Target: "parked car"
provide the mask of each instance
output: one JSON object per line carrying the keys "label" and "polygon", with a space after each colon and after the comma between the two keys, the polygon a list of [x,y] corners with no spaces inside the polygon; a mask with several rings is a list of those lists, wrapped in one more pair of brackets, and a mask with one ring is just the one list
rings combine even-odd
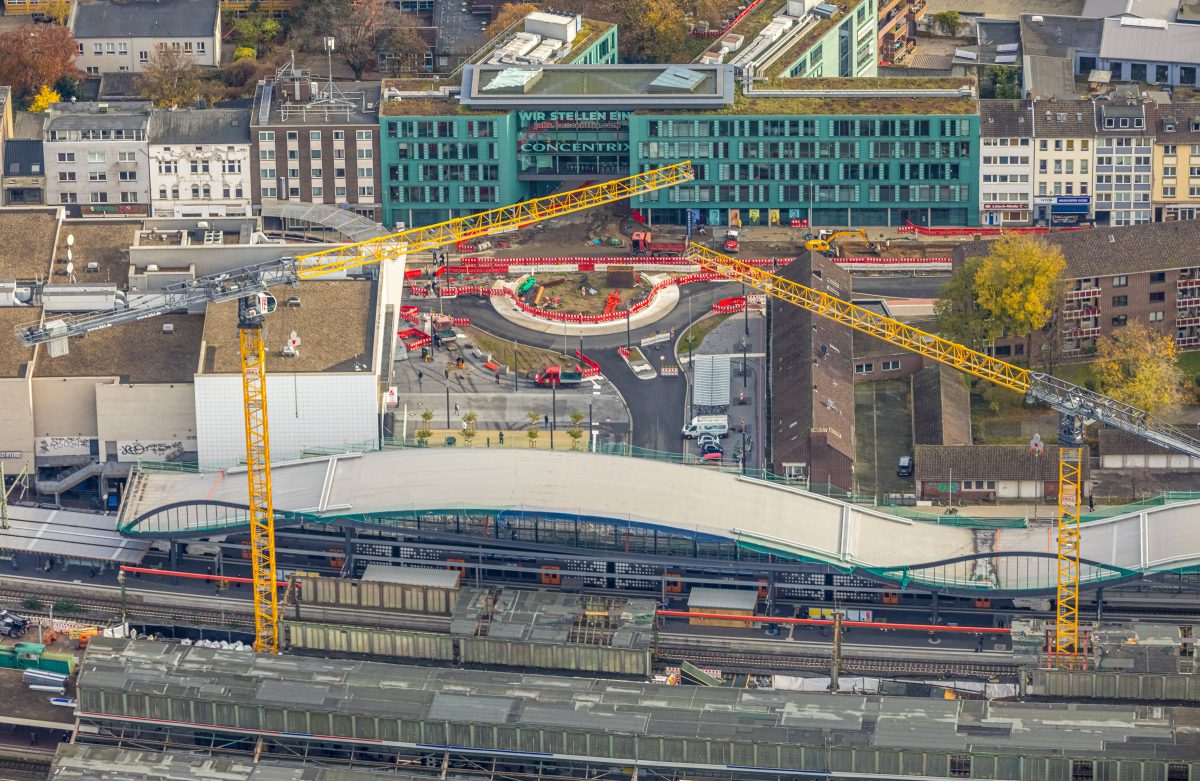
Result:
{"label": "parked car", "polygon": [[720,441],[719,437],[713,434],[702,434],[697,440],[697,444],[702,447],[708,444],[720,445]]}
{"label": "parked car", "polygon": [[914,473],[914,461],[912,456],[902,456],[899,460],[896,472],[898,477],[911,477]]}
{"label": "parked car", "polygon": [[700,450],[701,454],[706,456],[710,454],[716,454],[723,455],[724,452],[722,447],[718,444],[712,443],[701,445]]}

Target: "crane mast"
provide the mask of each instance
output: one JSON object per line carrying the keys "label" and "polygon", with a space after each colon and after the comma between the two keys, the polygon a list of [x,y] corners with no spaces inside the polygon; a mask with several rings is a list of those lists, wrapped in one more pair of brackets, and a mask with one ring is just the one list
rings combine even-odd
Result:
{"label": "crane mast", "polygon": [[704,268],[744,283],[746,286],[899,347],[1026,395],[1027,401],[1044,403],[1059,413],[1059,485],[1057,539],[1057,606],[1054,640],[1049,650],[1052,662],[1059,667],[1075,667],[1083,658],[1079,626],[1080,534],[1084,426],[1089,420],[1133,434],[1162,447],[1200,459],[1200,440],[1141,409],[1058,378],[1022,368],[871,311],[693,243],[686,253]]}
{"label": "crane mast", "polygon": [[279,618],[264,339],[262,334],[266,316],[275,309],[276,301],[269,289],[401,258],[414,252],[436,248],[471,238],[510,232],[545,220],[651,192],[694,179],[691,162],[682,162],[626,177],[393,234],[312,253],[286,257],[172,285],[154,293],[125,299],[117,310],[73,316],[17,326],[17,337],[28,346],[52,341],[65,348],[68,339],[113,326],[202,305],[237,300],[240,359],[242,382],[256,635],[255,651],[275,654],[279,648]]}

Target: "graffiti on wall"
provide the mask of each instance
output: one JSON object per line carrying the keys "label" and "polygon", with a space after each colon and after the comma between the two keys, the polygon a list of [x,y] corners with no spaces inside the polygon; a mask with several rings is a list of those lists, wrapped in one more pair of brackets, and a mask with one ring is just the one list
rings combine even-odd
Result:
{"label": "graffiti on wall", "polygon": [[117,460],[123,462],[130,462],[142,459],[157,461],[169,461],[180,460],[186,451],[196,451],[196,440],[174,440],[170,441],[117,441]]}
{"label": "graffiti on wall", "polygon": [[59,456],[90,455],[92,438],[74,436],[76,437],[45,437],[36,439],[36,454],[42,456]]}

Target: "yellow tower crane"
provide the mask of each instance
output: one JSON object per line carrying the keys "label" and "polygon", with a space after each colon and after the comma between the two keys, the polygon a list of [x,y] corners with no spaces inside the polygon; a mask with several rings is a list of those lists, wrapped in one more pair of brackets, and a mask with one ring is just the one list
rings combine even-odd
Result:
{"label": "yellow tower crane", "polygon": [[1046,374],[1019,367],[881,315],[696,244],[690,244],[686,255],[706,269],[744,283],[746,286],[899,347],[1026,395],[1027,400],[1046,404],[1060,413],[1059,481],[1057,551],[1057,606],[1054,639],[1048,651],[1050,663],[1059,668],[1074,668],[1083,663],[1087,651],[1080,639],[1079,618],[1081,479],[1083,457],[1082,430],[1086,422],[1093,421],[1137,435],[1154,444],[1200,458],[1200,442],[1178,428],[1158,420],[1145,411]]}
{"label": "yellow tower crane", "polygon": [[19,326],[16,334],[26,346],[46,342],[65,352],[67,340],[99,329],[206,304],[237,299],[244,409],[248,490],[257,652],[276,653],[279,646],[279,610],[276,571],[263,324],[277,303],[269,288],[405,257],[409,254],[477,237],[507,233],[537,222],[648,193],[694,179],[691,163],[683,162],[618,179],[352,244],[250,266],[171,285],[123,310],[82,315]]}

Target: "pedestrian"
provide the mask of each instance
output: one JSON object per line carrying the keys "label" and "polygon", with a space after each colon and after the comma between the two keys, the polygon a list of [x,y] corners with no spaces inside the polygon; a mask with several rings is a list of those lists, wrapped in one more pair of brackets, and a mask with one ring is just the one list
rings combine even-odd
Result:
{"label": "pedestrian", "polygon": [[1089,494],[1088,501],[1089,512],[1093,512],[1095,508],[1094,500],[1094,496],[1090,495]]}
{"label": "pedestrian", "polygon": [[498,440],[500,445],[504,445],[505,441],[505,433],[501,430],[498,435]]}
{"label": "pedestrian", "polygon": [[548,415],[544,415],[544,425],[549,426],[549,417]]}
{"label": "pedestrian", "polygon": [[448,380],[450,376],[450,373],[448,368],[447,367],[444,371],[444,375],[446,380]]}
{"label": "pedestrian", "polygon": [[454,414],[457,415],[459,414],[459,406],[456,402],[454,405]]}
{"label": "pedestrian", "polygon": [[30,746],[34,747],[38,745],[38,740],[36,731],[31,731],[30,736]]}
{"label": "pedestrian", "polygon": [[495,380],[497,385],[501,384],[500,383],[500,373],[496,372],[494,376],[495,376]]}

